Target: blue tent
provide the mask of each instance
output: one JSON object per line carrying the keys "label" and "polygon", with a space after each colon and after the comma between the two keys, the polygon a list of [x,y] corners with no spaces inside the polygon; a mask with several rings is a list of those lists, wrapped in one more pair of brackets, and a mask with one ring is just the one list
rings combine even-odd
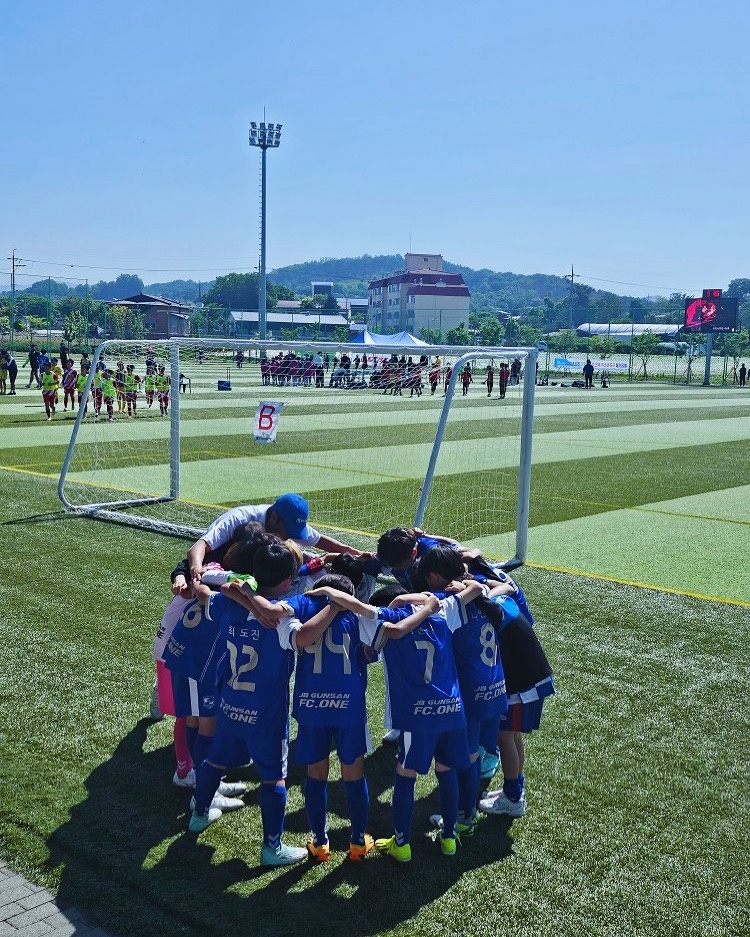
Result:
{"label": "blue tent", "polygon": [[385,345],[394,345],[406,347],[429,347],[429,343],[419,340],[406,331],[387,335],[383,334],[373,333],[365,328],[357,337],[352,339],[350,343],[356,343],[370,346]]}

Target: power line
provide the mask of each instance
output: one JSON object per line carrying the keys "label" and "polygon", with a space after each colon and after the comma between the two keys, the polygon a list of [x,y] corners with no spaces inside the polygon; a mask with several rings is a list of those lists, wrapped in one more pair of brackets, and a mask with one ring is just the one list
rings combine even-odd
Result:
{"label": "power line", "polygon": [[636,286],[648,289],[659,290],[668,290],[674,292],[683,292],[689,295],[697,290],[686,290],[683,288],[660,286],[622,281],[593,277],[584,273],[574,275],[578,277],[590,280],[621,285]]}
{"label": "power line", "polygon": [[34,263],[51,266],[107,271],[115,271],[127,273],[177,273],[224,272],[254,272],[254,268],[240,268],[236,267],[226,268],[173,268],[117,267],[104,266],[89,264],[74,264],[66,262],[52,262],[43,260],[24,258],[27,263]]}

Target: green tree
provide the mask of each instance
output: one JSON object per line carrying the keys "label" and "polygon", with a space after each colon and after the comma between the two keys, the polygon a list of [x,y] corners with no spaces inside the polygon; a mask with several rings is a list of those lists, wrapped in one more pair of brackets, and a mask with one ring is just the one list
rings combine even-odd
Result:
{"label": "green tree", "polygon": [[647,364],[649,360],[656,352],[656,347],[659,342],[659,337],[649,330],[642,334],[634,336],[631,345],[633,355],[640,359],[643,369],[643,376],[642,380],[647,380]]}
{"label": "green tree", "polygon": [[439,345],[443,343],[443,333],[439,329],[425,328],[421,328],[419,337],[423,340],[431,344]]}
{"label": "green tree", "polygon": [[630,318],[635,323],[642,323],[646,321],[646,316],[653,314],[649,304],[644,303],[642,299],[636,297],[631,299],[629,309]]}
{"label": "green tree", "polygon": [[724,355],[732,358],[735,372],[739,364],[740,360],[746,353],[748,349],[749,343],[748,335],[742,332],[725,335],[722,344],[722,350]]}
{"label": "green tree", "polygon": [[126,324],[128,319],[129,310],[128,307],[120,305],[114,305],[109,308],[108,320],[109,328],[111,335],[115,338],[121,339],[125,337]]}
{"label": "green tree", "polygon": [[[204,301],[207,305],[215,305],[235,309],[254,310],[258,309],[259,299],[259,275],[255,273],[242,274],[232,273],[225,276],[217,278],[213,285],[206,293]],[[267,279],[267,286],[266,305],[267,309],[273,308],[280,299],[287,299],[292,300],[296,298],[294,293],[286,287],[276,285]]]}
{"label": "green tree", "polygon": [[348,326],[338,326],[333,331],[331,338],[332,342],[345,343],[349,341],[349,330]]}
{"label": "green tree", "polygon": [[536,346],[542,339],[544,333],[541,328],[536,327],[530,323],[521,321],[519,325],[518,341],[521,346]]}
{"label": "green tree", "polygon": [[590,305],[592,315],[596,317],[597,321],[602,322],[606,321],[613,316],[620,316],[625,311],[622,298],[616,294],[606,291],[601,291],[591,300]]}
{"label": "green tree", "polygon": [[615,353],[616,349],[616,343],[614,339],[607,335],[595,335],[591,340],[591,350],[600,358],[605,359]]}
{"label": "green tree", "polygon": [[725,293],[726,296],[740,299],[742,301],[750,301],[750,278],[739,278],[731,280]]}
{"label": "green tree", "polygon": [[[337,299],[332,294],[326,293],[319,293],[311,296],[304,296],[300,302],[300,308],[307,310],[320,310],[339,311]],[[286,289],[282,287],[279,289]]]}
{"label": "green tree", "polygon": [[49,296],[54,300],[64,297],[70,292],[69,288],[66,284],[57,282],[53,279],[49,280],[45,279],[32,283],[23,293],[34,294],[45,299]]}
{"label": "green tree", "polygon": [[280,330],[280,336],[281,340],[286,341],[293,341],[297,340],[300,336],[301,330],[300,328],[288,328],[282,327]]}
{"label": "green tree", "polygon": [[449,329],[446,334],[446,342],[450,345],[470,345],[472,341],[471,336],[466,327],[465,323],[461,322],[459,326],[453,329]]}
{"label": "green tree", "polygon": [[548,346],[551,351],[557,352],[566,357],[578,349],[580,341],[575,331],[571,329],[563,329],[556,335],[548,337]]}
{"label": "green tree", "polygon": [[140,340],[146,338],[146,332],[143,313],[135,309],[129,308],[126,324],[126,337],[136,340]]}
{"label": "green tree", "polygon": [[[498,346],[502,344],[504,331],[503,326],[495,316],[483,315],[478,324],[480,344],[488,346]],[[508,322],[514,321],[509,318]]]}
{"label": "green tree", "polygon": [[64,318],[63,335],[66,342],[71,345],[76,344],[80,344],[85,335],[85,318],[81,311],[77,309],[72,311]]}

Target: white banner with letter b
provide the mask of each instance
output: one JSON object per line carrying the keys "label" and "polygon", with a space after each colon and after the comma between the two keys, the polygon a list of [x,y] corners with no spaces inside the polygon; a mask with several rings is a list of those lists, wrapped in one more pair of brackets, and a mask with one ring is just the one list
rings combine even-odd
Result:
{"label": "white banner with letter b", "polygon": [[270,443],[275,441],[277,433],[280,413],[284,406],[284,401],[261,401],[258,405],[255,413],[254,428],[254,435],[255,441],[263,443]]}

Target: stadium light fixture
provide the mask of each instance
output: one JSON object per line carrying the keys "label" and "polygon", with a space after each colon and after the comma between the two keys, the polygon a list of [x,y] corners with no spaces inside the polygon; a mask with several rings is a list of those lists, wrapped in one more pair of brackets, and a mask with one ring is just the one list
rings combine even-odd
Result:
{"label": "stadium light fixture", "polygon": [[258,328],[260,340],[265,340],[267,336],[266,261],[266,152],[268,148],[276,148],[280,145],[281,133],[281,124],[276,125],[262,121],[258,128],[255,121],[250,123],[249,146],[259,147],[261,151],[261,239]]}

